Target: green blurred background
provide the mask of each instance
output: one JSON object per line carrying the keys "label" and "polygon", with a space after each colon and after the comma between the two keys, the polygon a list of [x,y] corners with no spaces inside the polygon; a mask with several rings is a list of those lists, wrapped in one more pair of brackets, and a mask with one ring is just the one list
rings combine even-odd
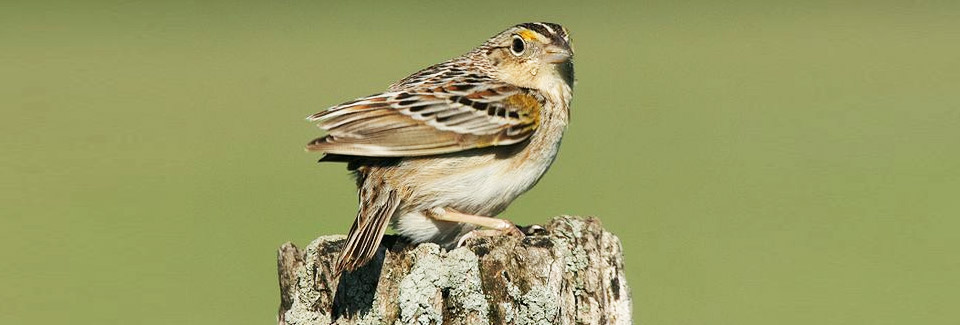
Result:
{"label": "green blurred background", "polygon": [[628,3],[526,2],[325,3],[314,1],[117,1],[4,2],[0,11],[0,254],[0,324],[53,323],[88,324],[272,324],[278,300],[274,250],[287,239],[303,245],[319,235],[346,232],[356,211],[355,189],[342,164],[316,165],[317,156],[301,148],[320,132],[304,116],[379,89],[423,67],[460,54],[514,23],[542,20],[562,23],[573,33],[578,81],[571,123],[556,164],[540,184],[503,215],[521,223],[543,222],[557,214],[596,215],[623,240],[636,320],[648,324],[956,324],[960,318],[960,88],[960,3],[953,1],[744,1],[645,1]]}

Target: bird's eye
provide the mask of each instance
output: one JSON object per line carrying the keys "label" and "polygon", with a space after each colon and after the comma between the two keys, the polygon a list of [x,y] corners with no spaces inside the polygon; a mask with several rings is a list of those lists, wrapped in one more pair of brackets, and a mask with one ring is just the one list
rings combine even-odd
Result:
{"label": "bird's eye", "polygon": [[516,56],[518,56],[522,55],[525,49],[525,43],[522,38],[518,36],[514,36],[510,49],[512,53]]}

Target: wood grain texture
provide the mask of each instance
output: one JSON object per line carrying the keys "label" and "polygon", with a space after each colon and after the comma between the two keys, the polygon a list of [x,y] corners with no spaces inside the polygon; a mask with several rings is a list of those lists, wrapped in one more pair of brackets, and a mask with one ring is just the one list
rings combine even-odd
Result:
{"label": "wood grain texture", "polygon": [[628,324],[632,323],[630,291],[625,280],[621,244],[617,237],[604,230],[597,218],[555,217],[545,228],[545,233],[522,238],[508,237],[491,237],[471,239],[466,246],[448,252],[433,244],[412,245],[395,236],[386,236],[372,263],[338,279],[332,278],[337,256],[344,243],[344,235],[324,236],[315,240],[302,251],[289,242],[281,246],[278,253],[278,268],[281,296],[278,324],[300,325],[315,324]]}

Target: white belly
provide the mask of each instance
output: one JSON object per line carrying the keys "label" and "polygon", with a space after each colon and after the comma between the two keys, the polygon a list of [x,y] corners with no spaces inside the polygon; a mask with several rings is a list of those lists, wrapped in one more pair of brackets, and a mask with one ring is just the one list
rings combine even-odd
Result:
{"label": "white belly", "polygon": [[400,234],[416,242],[430,241],[450,246],[455,244],[460,235],[477,228],[469,225],[435,220],[424,215],[422,211],[436,207],[448,208],[467,214],[494,217],[507,208],[510,203],[522,194],[533,187],[545,173],[556,156],[559,145],[558,141],[535,155],[524,155],[520,154],[504,159],[488,159],[477,162],[478,157],[454,157],[446,158],[427,168],[417,171],[421,175],[412,204],[399,209],[393,220],[393,227]]}
{"label": "white belly", "polygon": [[[505,210],[512,201],[535,185],[545,173],[556,157],[567,119],[566,110],[547,109],[546,112],[555,112],[559,115],[544,119],[540,127],[523,148],[515,147],[515,151],[505,154],[505,148],[491,148],[479,149],[471,154],[456,153],[440,157],[430,157],[430,163],[417,163],[404,162],[397,168],[404,169],[404,174],[416,180],[414,187],[409,187],[412,197],[406,202],[402,202],[392,220],[394,229],[400,234],[416,242],[435,242],[448,247],[455,245],[459,237],[476,227],[452,222],[439,221],[424,215],[423,211],[434,208],[449,208],[462,213],[493,217]],[[555,102],[568,102],[570,96],[568,87],[564,98],[557,98]]]}
{"label": "white belly", "polygon": [[482,167],[476,168],[459,175],[453,175],[435,180],[432,185],[438,193],[435,205],[448,207],[464,213],[486,216],[494,216],[505,210],[512,201],[535,185],[549,167],[549,162],[527,162],[511,165],[511,160],[499,160]]}

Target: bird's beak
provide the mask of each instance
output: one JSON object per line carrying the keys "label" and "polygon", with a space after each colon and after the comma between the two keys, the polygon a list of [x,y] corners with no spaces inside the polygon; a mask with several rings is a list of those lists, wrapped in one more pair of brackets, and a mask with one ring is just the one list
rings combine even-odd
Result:
{"label": "bird's beak", "polygon": [[554,64],[562,63],[571,59],[573,54],[570,49],[563,48],[556,46],[550,46],[546,48],[546,62]]}

